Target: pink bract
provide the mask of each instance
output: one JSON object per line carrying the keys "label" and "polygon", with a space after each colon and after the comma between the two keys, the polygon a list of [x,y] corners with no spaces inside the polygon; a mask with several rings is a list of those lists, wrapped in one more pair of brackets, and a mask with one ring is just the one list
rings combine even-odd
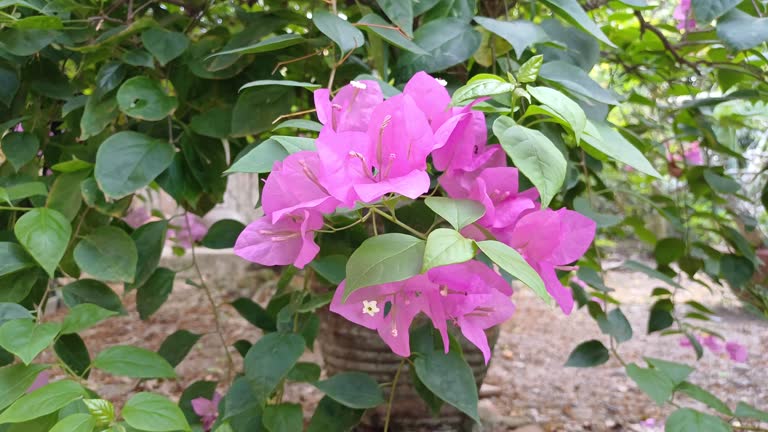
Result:
{"label": "pink bract", "polygon": [[693,17],[691,0],[680,0],[680,2],[673,12],[673,18],[678,21],[677,29],[690,31],[695,29],[697,24],[695,18]]}
{"label": "pink bract", "polygon": [[726,342],[725,349],[729,356],[733,361],[741,363],[745,363],[748,358],[748,352],[747,347],[743,345],[736,342]]}
{"label": "pink bract", "polygon": [[303,210],[285,217],[275,223],[271,222],[269,217],[265,216],[249,224],[238,237],[234,247],[235,254],[247,260],[267,266],[284,265],[292,264],[301,269],[312,260],[319,251],[319,246],[315,243],[313,231],[323,226],[323,217],[318,213]]}
{"label": "pink bract", "polygon": [[206,431],[210,431],[218,416],[218,406],[222,398],[218,392],[215,392],[211,400],[202,397],[196,398],[191,400],[191,405],[194,411],[200,418],[203,425],[203,429]]}
{"label": "pink bract", "polygon": [[326,89],[319,89],[314,92],[314,99],[318,120],[323,124],[338,132],[353,131],[365,131],[368,126],[373,109],[383,101],[383,95],[377,81],[363,80],[353,82],[341,88],[331,101],[330,98],[330,91]]}

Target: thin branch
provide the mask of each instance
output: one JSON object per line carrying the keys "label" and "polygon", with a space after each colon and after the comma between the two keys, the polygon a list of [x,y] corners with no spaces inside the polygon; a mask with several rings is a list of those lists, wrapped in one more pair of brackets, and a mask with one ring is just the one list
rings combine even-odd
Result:
{"label": "thin branch", "polygon": [[363,26],[387,29],[396,31],[406,39],[411,40],[412,38],[405,33],[399,26],[392,26],[379,24],[369,23],[359,23],[359,22],[352,25],[358,27]]}
{"label": "thin branch", "polygon": [[634,13],[640,24],[641,37],[645,30],[648,30],[655,34],[660,40],[666,49],[673,57],[677,63],[690,67],[697,75],[702,76],[701,72],[695,63],[690,62],[680,55],[663,33],[656,27],[648,23],[643,17],[641,12],[636,10]]}
{"label": "thin branch", "polygon": [[323,51],[331,47],[332,45],[319,49],[312,53],[300,57],[285,61],[278,62],[273,70],[271,74],[274,75],[282,66],[310,58],[317,55],[322,54]]}
{"label": "thin branch", "polygon": [[298,116],[315,112],[317,110],[315,109],[307,109],[309,110],[305,110],[287,114],[282,115],[276,118],[272,123],[273,124],[274,124],[285,118],[295,117]]}
{"label": "thin branch", "polygon": [[402,369],[407,358],[408,357],[404,357],[401,361],[395,374],[395,376],[392,382],[392,386],[390,392],[386,413],[385,422],[383,431],[388,432],[390,421],[393,402],[397,384]]}
{"label": "thin branch", "polygon": [[377,214],[408,231],[421,239],[426,240],[426,235],[414,229],[408,225],[401,222],[395,218],[388,214],[374,207],[370,207],[371,211]]}

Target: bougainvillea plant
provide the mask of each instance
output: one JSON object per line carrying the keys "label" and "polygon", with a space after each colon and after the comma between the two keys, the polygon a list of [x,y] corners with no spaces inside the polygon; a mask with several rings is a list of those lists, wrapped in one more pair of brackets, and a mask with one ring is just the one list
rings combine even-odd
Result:
{"label": "bougainvillea plant", "polygon": [[[461,334],[490,358],[491,347],[484,331],[513,316],[512,287],[526,287],[565,313],[589,313],[603,334],[572,349],[567,367],[595,367],[615,358],[641,390],[659,404],[675,404],[666,426],[673,432],[693,423],[702,431],[759,430],[768,413],[742,402],[732,407],[689,379],[693,366],[650,358],[634,363],[623,358],[621,346],[636,334],[604,276],[603,254],[617,241],[630,239],[646,260],[625,262],[622,266],[654,278],[647,332],[668,336],[658,342],[691,347],[691,360],[707,352],[750,364],[750,350],[737,335],[721,335],[709,324],[713,311],[696,301],[680,301],[684,279],[713,288],[727,286],[754,311],[768,315],[763,227],[768,196],[761,154],[766,126],[768,8],[764,1],[687,0],[655,6],[644,0],[455,0],[323,2],[266,0],[9,0],[0,3],[0,432],[34,432],[317,431],[350,431],[368,408],[389,404],[379,384],[368,375],[343,373],[321,379],[321,366],[299,358],[316,344],[319,308],[327,308],[354,323],[375,330],[403,360],[450,367],[421,368],[427,396],[453,404],[478,421],[476,383],[456,341]],[[215,323],[207,336],[174,328],[157,347],[145,341],[96,349],[89,328],[114,325],[116,316],[148,321],[163,315],[162,305],[182,282],[202,292]],[[267,304],[254,302],[255,290],[229,303],[222,302],[198,261],[199,248],[227,249],[281,272]],[[248,225],[229,219],[201,224],[241,173],[260,176],[262,218]],[[146,380],[175,380],[180,362],[206,336],[219,343],[222,372],[173,392],[149,392]],[[233,341],[221,326],[221,309],[231,307],[260,330],[246,340]],[[288,382],[311,383],[325,396],[306,412],[283,397]],[[112,401],[97,393],[104,375],[137,381],[125,397]],[[417,316],[429,321],[436,338],[432,351],[408,342]],[[164,246],[192,261],[184,276],[160,260]],[[163,193],[176,206],[162,212],[145,198]],[[54,302],[63,306],[56,315],[46,309]]]}

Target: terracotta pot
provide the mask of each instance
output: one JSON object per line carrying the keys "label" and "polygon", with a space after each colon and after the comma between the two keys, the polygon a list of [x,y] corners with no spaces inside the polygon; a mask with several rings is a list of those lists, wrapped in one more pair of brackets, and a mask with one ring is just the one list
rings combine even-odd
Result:
{"label": "terracotta pot", "polygon": [[[329,376],[345,371],[359,371],[367,373],[380,383],[391,383],[401,362],[402,358],[393,353],[376,332],[350,322],[338,315],[325,310],[320,313],[321,327],[319,338],[326,371]],[[416,392],[413,386],[408,363],[405,363],[399,378],[393,403],[389,430],[393,432],[452,431],[458,432],[471,431],[474,422],[468,417],[452,406],[444,404],[438,416],[433,416],[429,408]],[[485,377],[487,370],[482,354],[477,348],[461,336],[460,340],[465,357],[473,371],[478,389]],[[381,406],[376,409],[368,410],[361,423],[356,430],[370,432],[383,430],[387,406]],[[491,345],[495,345],[500,329],[495,327],[487,331]],[[384,387],[385,400],[389,398],[390,387]]]}

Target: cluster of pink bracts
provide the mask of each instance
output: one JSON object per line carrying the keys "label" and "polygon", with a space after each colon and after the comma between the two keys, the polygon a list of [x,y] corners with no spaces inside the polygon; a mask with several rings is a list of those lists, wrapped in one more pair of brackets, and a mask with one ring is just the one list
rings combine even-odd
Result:
{"label": "cluster of pink bracts", "polygon": [[[376,81],[354,81],[341,89],[331,100],[329,90],[317,90],[314,95],[318,119],[324,125],[316,142],[317,151],[298,152],[275,164],[263,187],[262,204],[265,215],[247,226],[236,242],[235,253],[243,258],[264,265],[294,265],[301,269],[318,254],[319,248],[314,239],[314,231],[323,228],[323,216],[342,208],[351,209],[358,203],[374,203],[390,193],[416,199],[429,190],[428,157],[435,171],[442,172],[439,183],[449,197],[475,200],[485,207],[486,213],[477,223],[483,230],[470,226],[461,232],[467,237],[485,241],[485,231],[517,250],[541,276],[547,288],[565,313],[570,313],[574,304],[571,291],[560,283],[555,270],[573,270],[563,266],[579,259],[589,247],[595,235],[595,222],[573,211],[541,209],[536,189],[518,191],[518,169],[507,166],[506,155],[498,145],[488,145],[485,115],[469,106],[454,108],[442,81],[420,71],[407,84],[402,93],[385,100]],[[465,337],[480,348],[488,361],[490,350],[484,330],[508,319],[514,311],[509,284],[495,271],[477,260],[463,263],[434,268],[425,273],[403,281],[358,289],[343,301],[344,281],[337,289],[331,305],[331,310],[358,324],[377,331],[394,352],[405,357],[410,354],[408,330],[414,317],[422,311],[442,334],[446,352],[448,348],[447,321],[460,328]]]}

